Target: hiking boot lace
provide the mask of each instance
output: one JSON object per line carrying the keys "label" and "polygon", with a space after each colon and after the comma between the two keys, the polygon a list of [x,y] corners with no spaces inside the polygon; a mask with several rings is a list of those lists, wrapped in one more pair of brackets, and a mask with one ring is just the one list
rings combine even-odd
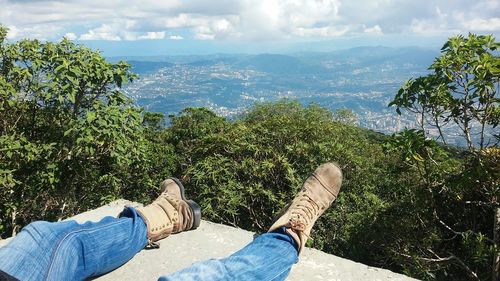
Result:
{"label": "hiking boot lace", "polygon": [[[290,228],[294,230],[304,232],[308,225],[310,225],[313,219],[318,216],[320,208],[316,202],[312,199],[309,196],[305,191],[301,191],[302,194],[298,197],[298,199],[294,205],[292,209],[292,216],[290,220]],[[306,237],[310,238],[307,234]]]}

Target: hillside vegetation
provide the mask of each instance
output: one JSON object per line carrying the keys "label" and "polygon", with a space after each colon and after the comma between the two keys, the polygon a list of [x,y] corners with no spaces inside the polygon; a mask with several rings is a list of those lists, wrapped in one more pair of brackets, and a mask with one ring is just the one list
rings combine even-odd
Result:
{"label": "hillside vegetation", "polygon": [[[266,231],[276,214],[295,194],[303,181],[316,166],[327,161],[337,162],[343,169],[345,180],[338,200],[317,223],[309,246],[370,265],[388,268],[423,280],[494,280],[499,246],[495,228],[495,213],[498,209],[500,158],[498,136],[477,146],[472,140],[466,148],[449,147],[426,136],[425,126],[391,136],[387,136],[353,126],[356,117],[348,110],[331,112],[315,104],[304,106],[294,101],[258,104],[235,120],[227,120],[204,108],[187,108],[166,120],[162,114],[142,111],[120,92],[120,86],[136,78],[125,62],[109,63],[99,53],[65,39],[58,43],[25,40],[14,43],[6,42],[6,29],[0,27],[0,233],[2,238],[14,235],[25,225],[35,220],[59,220],[122,197],[146,203],[157,196],[159,181],[171,175],[184,181],[189,196],[202,205],[205,219],[260,232]],[[484,127],[496,127],[500,116],[498,107],[499,59],[493,53],[499,45],[492,37],[471,36],[451,38],[433,67],[434,76],[409,81],[395,97],[393,104],[400,110],[421,111],[422,120],[434,120],[437,127],[442,122],[458,122],[468,129],[473,119]],[[468,97],[452,92],[466,89],[453,84],[466,73],[473,83]]]}

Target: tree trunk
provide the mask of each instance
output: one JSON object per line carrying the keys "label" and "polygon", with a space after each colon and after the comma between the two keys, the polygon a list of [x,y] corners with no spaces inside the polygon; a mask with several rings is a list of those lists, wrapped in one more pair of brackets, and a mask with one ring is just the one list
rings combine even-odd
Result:
{"label": "tree trunk", "polygon": [[[496,281],[500,280],[500,252],[498,248],[495,254],[493,259],[492,270],[492,281]],[[494,241],[497,247],[500,247],[500,208],[496,208],[496,209],[494,217]]]}

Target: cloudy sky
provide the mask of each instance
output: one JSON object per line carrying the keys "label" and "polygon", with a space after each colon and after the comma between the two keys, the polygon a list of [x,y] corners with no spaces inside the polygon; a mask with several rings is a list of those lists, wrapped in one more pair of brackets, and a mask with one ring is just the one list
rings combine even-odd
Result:
{"label": "cloudy sky", "polygon": [[146,48],[145,46],[175,46],[192,49],[196,46],[216,51],[218,46],[223,50],[237,48],[243,44],[247,46],[282,46],[286,44],[301,42],[342,42],[349,39],[355,42],[376,42],[380,44],[404,38],[413,38],[412,44],[432,38],[445,38],[453,34],[470,32],[500,34],[500,0],[288,0],[83,0],[0,0],[0,23],[9,27],[9,39],[34,38],[46,40],[58,40],[64,36],[106,49],[111,46]]}

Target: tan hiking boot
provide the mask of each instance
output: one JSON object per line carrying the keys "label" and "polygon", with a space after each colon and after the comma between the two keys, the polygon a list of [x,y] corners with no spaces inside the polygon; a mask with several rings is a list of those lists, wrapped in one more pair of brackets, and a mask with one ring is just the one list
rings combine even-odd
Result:
{"label": "tan hiking boot", "polygon": [[300,254],[304,247],[307,240],[310,236],[311,230],[316,221],[332,203],[336,199],[340,189],[342,181],[342,173],[339,167],[332,163],[326,163],[318,167],[304,183],[301,190],[287,207],[285,207],[285,210],[269,230],[269,233],[281,227],[286,227],[286,231],[292,236],[297,243]]}
{"label": "tan hiking boot", "polygon": [[169,235],[188,230],[196,229],[199,225],[201,220],[201,208],[195,201],[185,199],[185,194],[184,187],[178,179],[174,178],[170,178],[163,181],[160,186],[164,190],[157,199],[147,206],[136,208],[137,212],[144,220],[147,226],[147,237],[150,245],[157,246],[154,242],[164,238]]}

